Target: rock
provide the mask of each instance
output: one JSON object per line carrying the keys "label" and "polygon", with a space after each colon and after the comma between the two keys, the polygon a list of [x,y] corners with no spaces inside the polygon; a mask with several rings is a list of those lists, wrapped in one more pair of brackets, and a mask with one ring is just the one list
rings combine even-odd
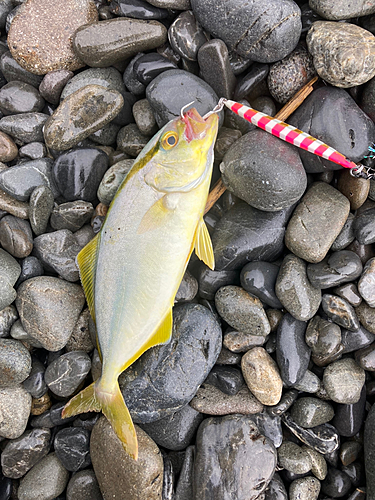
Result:
{"label": "rock", "polygon": [[18,149],[16,145],[12,139],[6,134],[2,132],[0,132],[0,161],[3,162],[8,162],[13,160],[17,157],[18,151]]}
{"label": "rock", "polygon": [[25,342],[32,347],[41,348],[42,344],[36,340],[25,331],[20,320],[18,319],[13,325],[11,329],[10,334],[13,339],[20,340],[21,342]]}
{"label": "rock", "polygon": [[59,205],[53,209],[50,222],[52,227],[57,230],[63,229],[67,229],[74,232],[81,228],[86,223],[90,221],[94,211],[92,204],[81,200],[70,202]]}
{"label": "rock", "polygon": [[49,364],[45,373],[45,381],[51,391],[58,396],[63,397],[69,397],[74,393],[91,369],[91,361],[88,355],[81,351],[73,351],[62,355]]}
{"label": "rock", "polygon": [[[94,2],[86,0],[80,3],[75,0],[70,0],[64,4],[63,11],[57,0],[49,1],[43,0],[41,1],[32,1],[18,10],[16,15],[11,24],[8,36],[8,42],[12,55],[19,64],[27,70],[37,74],[42,75],[57,69],[75,70],[83,66],[82,62],[74,53],[72,49],[72,38],[74,33],[81,25],[93,23],[99,18]],[[34,48],[30,54],[30,47]]]}
{"label": "rock", "polygon": [[328,402],[320,400],[321,399],[310,397],[302,397],[297,400],[292,407],[291,414],[292,419],[299,425],[304,428],[312,428],[328,422],[333,418],[335,413],[333,407]]}
{"label": "rock", "polygon": [[64,491],[69,479],[69,473],[63,466],[57,457],[55,453],[51,453],[39,461],[22,479],[18,491],[19,500],[37,500],[40,498],[47,500],[52,500],[60,495]]}
{"label": "rock", "polygon": [[347,353],[355,351],[362,348],[366,347],[374,342],[375,340],[374,334],[366,330],[364,327],[360,326],[358,330],[354,331],[346,330],[342,330],[342,338],[341,342],[344,347],[344,352]]}
{"label": "rock", "polygon": [[[270,440],[260,434],[257,428],[247,416],[233,415],[220,418],[210,418],[203,421],[198,430],[194,471],[194,498],[205,500],[212,498],[212,494],[219,498],[227,498],[231,495],[240,500],[255,498],[265,490],[274,473],[276,465],[276,451]],[[223,458],[228,455],[228,450],[231,450],[230,459],[223,462]],[[245,473],[246,481],[240,481],[241,475]],[[221,477],[221,481],[217,482],[215,477]],[[232,478],[238,478],[235,482]]]}
{"label": "rock", "polygon": [[[334,86],[346,88],[363,84],[372,78],[375,74],[375,39],[373,35],[366,30],[350,23],[340,23],[324,21],[316,21],[308,32],[306,40],[309,51],[313,57],[315,68],[319,76]],[[332,47],[335,47],[335,57],[332,56]],[[353,60],[357,61],[355,65],[351,64]]]}
{"label": "rock", "polygon": [[233,331],[227,331],[224,335],[223,342],[223,346],[235,353],[246,352],[253,347],[257,346],[261,346],[265,344],[267,337],[259,335],[254,335],[241,332]]}
{"label": "rock", "polygon": [[21,219],[29,219],[29,207],[27,203],[17,200],[4,191],[0,189],[0,210],[2,210]]}
{"label": "rock", "polygon": [[32,278],[22,283],[18,290],[18,294],[16,304],[22,324],[26,331],[42,344],[45,349],[52,351],[57,351],[65,346],[70,336],[85,301],[84,294],[81,287],[75,284],[69,283],[58,278],[41,276],[41,277]]}
{"label": "rock", "polygon": [[181,10],[188,10],[190,7],[190,1],[188,0],[149,0],[148,3],[157,7],[172,9]]}
{"label": "rock", "polygon": [[370,307],[375,307],[375,258],[371,258],[366,264],[364,268],[363,273],[358,283],[358,290],[361,295]]}
{"label": "rock", "polygon": [[350,202],[351,210],[356,210],[363,205],[366,200],[369,193],[370,185],[370,179],[356,178],[351,175],[350,169],[344,169],[340,174],[339,181],[337,186],[339,191],[343,194],[348,198]]}
{"label": "rock", "polygon": [[175,297],[175,301],[180,302],[188,302],[193,300],[197,294],[198,290],[198,283],[194,276],[187,270],[186,270]]}
{"label": "rock", "polygon": [[174,413],[164,418],[148,424],[142,424],[141,428],[146,432],[148,436],[154,440],[156,444],[170,450],[178,451],[186,448],[191,442],[199,425],[203,419],[203,415],[194,409],[189,405],[186,406]]}
{"label": "rock", "polygon": [[139,82],[143,85],[147,85],[157,76],[165,71],[173,69],[177,69],[177,65],[159,53],[152,52],[147,54],[141,54],[141,57],[137,58],[134,63],[133,70],[134,75]]}
{"label": "rock", "polygon": [[29,161],[0,172],[0,187],[11,196],[22,202],[28,201],[34,189],[42,185],[49,187],[54,195],[56,193],[56,189],[53,183],[51,171],[53,162],[49,157],[37,160]]}
{"label": "rock", "polygon": [[300,159],[298,151],[290,145],[261,130],[257,129],[250,132],[235,142],[225,155],[220,166],[223,182],[229,190],[255,208],[260,210],[273,212],[287,208],[295,204],[302,196],[306,188],[306,174]]}
{"label": "rock", "polygon": [[[169,121],[179,115],[182,107],[190,102],[194,101],[194,105],[201,116],[212,110],[218,101],[218,97],[210,86],[200,78],[186,71],[178,69],[166,71],[157,76],[147,87],[146,92],[146,96],[155,114],[156,120],[160,128]],[[219,113],[221,123],[223,112]]]}
{"label": "rock", "polygon": [[77,473],[73,475],[68,484],[66,494],[66,500],[75,500],[79,498],[81,500],[102,500],[102,496],[99,487],[94,471],[90,469],[86,469]]}
{"label": "rock", "polygon": [[366,303],[362,302],[356,309],[356,313],[359,320],[363,327],[373,334],[375,334],[375,310],[374,308],[370,308]]}
{"label": "rock", "polygon": [[[227,45],[229,50],[235,52],[246,59],[261,62],[273,62],[281,59],[291,52],[297,44],[301,31],[300,10],[294,2],[287,1],[262,3],[258,1],[251,5],[243,1],[239,2],[233,1],[228,4],[217,0],[206,2],[199,0],[192,0],[191,5],[196,18],[200,23],[213,37],[222,39]],[[214,10],[216,16],[211,16]]]}
{"label": "rock", "polygon": [[278,405],[276,405],[272,407],[267,407],[267,411],[272,417],[279,416],[286,412],[291,406],[297,398],[298,397],[298,393],[296,390],[292,389],[285,392],[284,393]]}
{"label": "rock", "polygon": [[310,458],[312,466],[311,471],[319,480],[323,480],[327,474],[327,464],[325,459],[323,455],[315,450],[305,445],[301,448],[306,451]]}
{"label": "rock", "polygon": [[50,216],[54,206],[54,198],[53,193],[49,187],[45,185],[42,185],[35,188],[31,193],[29,205],[29,216],[31,227],[37,236],[43,234],[46,230]]}
{"label": "rock", "polygon": [[31,357],[29,352],[23,344],[17,340],[7,339],[0,339],[0,387],[11,387],[24,381],[28,376],[31,370]]}
{"label": "rock", "polygon": [[[192,303],[174,306],[174,318],[172,338],[171,342],[148,351],[124,373],[119,377],[120,387],[134,422],[149,423],[172,414],[184,406],[192,399],[214,365],[221,349],[221,330],[217,320],[210,311],[201,305]],[[189,368],[194,365],[194,372]],[[172,379],[174,384],[169,384]]]}
{"label": "rock", "polygon": [[346,250],[342,250],[333,253],[322,261],[316,264],[309,264],[307,267],[307,275],[311,283],[315,288],[324,289],[340,285],[343,283],[356,280],[361,275],[363,267],[360,258],[354,252]]}
{"label": "rock", "polygon": [[288,495],[283,482],[278,473],[276,472],[271,480],[265,493],[265,500],[288,500]]}
{"label": "rock", "polygon": [[38,462],[48,453],[50,446],[51,431],[46,428],[38,428],[27,431],[17,439],[13,439],[6,444],[1,456],[1,461],[2,471],[5,476],[10,478],[17,479],[23,476]]}
{"label": "rock", "polygon": [[121,500],[140,500],[144,498],[151,500],[161,500],[163,477],[163,461],[158,447],[146,433],[136,426],[138,445],[138,461],[134,461],[127,454],[108,421],[103,416],[96,424],[92,432],[90,452],[95,473],[104,498],[117,498]]}
{"label": "rock", "polygon": [[11,215],[7,215],[0,220],[0,243],[4,249],[13,256],[17,258],[23,258],[28,256],[31,252],[33,248],[33,241],[31,228],[29,222],[18,218]]}
{"label": "rock", "polygon": [[305,500],[317,500],[320,491],[321,485],[319,481],[313,477],[309,476],[303,478],[295,479],[291,484],[289,490],[289,500],[298,500],[302,498]]}
{"label": "rock", "polygon": [[[71,148],[90,135],[103,127],[113,119],[120,111],[124,103],[123,97],[116,90],[106,89],[102,86],[90,84],[74,92],[64,100],[52,115],[47,121],[44,128],[44,135],[46,144],[48,147],[59,151]],[[89,102],[90,106],[85,105]]]}
{"label": "rock", "polygon": [[58,69],[60,70],[49,71],[44,77],[39,87],[39,91],[42,96],[46,100],[51,104],[58,105],[60,100],[61,93],[71,79],[75,75],[72,71],[64,69]]}
{"label": "rock", "polygon": [[365,371],[357,365],[353,359],[348,358],[342,360],[336,361],[332,363],[325,369],[323,377],[323,384],[330,398],[337,403],[346,404],[353,404],[358,402],[360,398],[361,392],[365,379]]}
{"label": "rock", "polygon": [[374,217],[375,209],[371,208],[361,213],[358,213],[356,218],[354,222],[354,230],[355,236],[360,244],[367,245],[372,244],[375,240],[375,234]]}
{"label": "rock", "polygon": [[305,339],[307,344],[312,350],[312,359],[317,366],[326,366],[331,362],[341,357],[344,350],[344,346],[342,343],[341,330],[339,326],[316,315],[309,323],[308,327],[307,327]]}
{"label": "rock", "polygon": [[241,363],[241,367],[244,378],[250,390],[259,401],[265,405],[270,406],[278,404],[280,400],[282,392],[282,380],[276,363],[266,351],[261,347],[255,347],[247,352],[242,358]]}
{"label": "rock", "polygon": [[145,53],[140,52],[132,58],[124,72],[123,76],[123,80],[126,87],[133,95],[138,96],[142,95],[145,91],[145,86],[139,81],[135,75],[134,70],[134,66],[137,60],[142,57]]}
{"label": "rock", "polygon": [[365,423],[364,438],[364,453],[366,473],[367,483],[367,495],[369,499],[373,496],[375,491],[374,474],[375,468],[374,470],[375,461],[374,463],[375,427],[374,428],[375,420],[374,421],[375,414],[375,405],[373,404],[368,415]]}
{"label": "rock", "polygon": [[110,146],[116,142],[116,138],[119,130],[120,130],[120,125],[110,122],[102,128],[90,135],[89,139],[102,146]]}
{"label": "rock", "polygon": [[296,319],[302,321],[306,321],[312,318],[316,313],[320,305],[321,299],[321,293],[309,279],[306,273],[306,264],[302,259],[292,254],[288,254],[284,259],[280,267],[275,286],[275,291],[278,298],[281,303],[290,314]]}
{"label": "rock", "polygon": [[244,384],[244,380],[240,370],[234,367],[228,366],[221,366],[215,365],[208,376],[205,382],[216,387],[226,394],[231,395],[237,394]]}
{"label": "rock", "polygon": [[183,12],[176,18],[169,28],[168,33],[168,38],[172,47],[172,49],[185,59],[196,62],[199,49],[207,42],[208,38],[200,24],[197,21],[192,11],[188,10],[188,11]]}
{"label": "rock", "polygon": [[66,280],[74,282],[79,280],[79,272],[76,266],[75,261],[77,255],[82,248],[78,243],[72,232],[66,229],[43,234],[34,239],[34,253],[47,269],[53,270]]}
{"label": "rock", "polygon": [[267,80],[269,90],[273,98],[279,103],[284,104],[298,92],[315,74],[312,57],[303,46],[298,45],[296,49],[292,51],[289,55],[282,60],[277,62],[271,66]]}
{"label": "rock", "polygon": [[132,110],[135,121],[138,128],[140,132],[144,135],[148,136],[152,136],[156,133],[158,129],[156,124],[156,120],[152,109],[147,99],[141,99],[134,104]]}
{"label": "rock", "polygon": [[20,274],[21,269],[17,261],[7,252],[0,247],[0,310],[2,310],[9,305],[16,299],[17,293],[13,287],[17,280]]}
{"label": "rock", "polygon": [[322,483],[322,492],[335,498],[343,497],[348,493],[351,488],[351,483],[350,479],[347,474],[334,468],[329,468],[328,472],[326,477]]}
{"label": "rock", "polygon": [[306,343],[304,338],[306,327],[306,323],[295,319],[289,314],[285,314],[280,323],[277,334],[277,347],[276,351],[277,357],[277,363],[279,367],[282,380],[288,387],[301,381],[308,367],[310,356],[310,350]]}
{"label": "rock", "polygon": [[319,392],[321,388],[321,383],[319,378],[313,373],[309,370],[306,370],[306,371],[302,379],[297,383],[293,385],[294,388],[299,391],[310,393],[314,394]]}
{"label": "rock", "polygon": [[66,352],[75,351],[83,351],[87,353],[91,352],[95,347],[90,334],[89,328],[90,314],[88,309],[84,309],[80,315],[75,326],[71,335],[65,347]]}
{"label": "rock", "polygon": [[43,142],[43,128],[49,116],[43,113],[38,113],[23,113],[22,114],[6,116],[0,119],[0,130],[16,139],[25,143],[38,142]]}
{"label": "rock", "polygon": [[361,349],[355,352],[355,359],[358,365],[364,369],[365,370],[370,372],[375,371],[375,355],[374,348],[375,350],[375,345],[371,345],[369,346]]}
{"label": "rock", "polygon": [[[362,157],[368,154],[368,144],[374,142],[375,134],[375,128],[372,121],[345,90],[328,86],[316,90],[308,97],[288,121],[292,125],[325,142],[355,162],[361,161]],[[302,150],[298,150],[307,173],[322,172],[326,170],[334,170],[340,168],[332,162]],[[330,119],[334,116],[335,120]]]}
{"label": "rock", "polygon": [[349,213],[350,204],[346,197],[326,183],[321,182],[313,185],[303,197],[301,202],[294,211],[287,228],[285,236],[285,243],[289,250],[299,257],[311,263],[319,262],[324,259],[330,247],[338,235],[344,225]]}
{"label": "rock", "polygon": [[62,196],[68,201],[82,200],[88,202],[94,202],[96,198],[96,193],[103,176],[108,168],[108,156],[102,151],[92,148],[76,148],[60,155],[56,160],[53,167],[53,177],[57,187]]}
{"label": "rock", "polygon": [[340,459],[343,465],[347,466],[354,462],[358,457],[362,449],[362,445],[360,443],[347,441],[348,442],[343,443],[343,444],[340,451]]}
{"label": "rock", "polygon": [[18,280],[18,286],[24,281],[33,277],[40,276],[44,274],[44,270],[42,265],[40,261],[34,256],[29,256],[22,260],[21,273]]}
{"label": "rock", "polygon": [[125,159],[114,164],[107,170],[103,176],[98,188],[97,192],[97,196],[101,203],[108,206],[111,202],[123,180],[124,180],[134,163],[134,160],[130,159]]}
{"label": "rock", "polygon": [[45,369],[43,363],[33,358],[31,370],[28,377],[23,381],[23,387],[31,394],[33,398],[38,399],[42,398],[48,389],[46,384],[44,378]]}
{"label": "rock", "polygon": [[260,262],[251,262],[245,266],[241,271],[241,286],[248,292],[256,296],[269,306],[275,308],[281,308],[282,306],[275,293],[275,283],[279,271],[279,267],[271,263],[259,261]]}
{"label": "rock", "polygon": [[73,40],[73,47],[75,52],[88,66],[97,67],[107,67],[143,51],[152,49],[161,45],[167,41],[167,31],[165,27],[157,21],[142,20],[125,18],[117,18],[90,24],[76,30]]}
{"label": "rock", "polygon": [[39,92],[31,85],[27,83],[19,81],[13,81],[0,88],[0,111],[5,115],[12,115],[22,113],[42,112],[45,102]]}
{"label": "rock", "polygon": [[349,244],[353,242],[355,238],[354,229],[354,222],[355,218],[353,214],[349,213],[348,217],[342,229],[337,237],[333,243],[331,247],[331,251],[339,251],[345,249]]}
{"label": "rock", "polygon": [[282,252],[286,224],[290,214],[290,209],[273,213],[262,212],[241,201],[232,207],[220,220],[216,225],[212,237],[215,261],[215,269],[218,271],[240,269],[249,261],[274,261]]}
{"label": "rock", "polygon": [[337,3],[331,0],[310,0],[310,5],[318,14],[326,19],[333,20],[340,20],[369,15],[375,13],[375,6],[370,3],[368,4],[353,4],[349,1],[345,0],[338,5]]}
{"label": "rock", "polygon": [[119,130],[117,137],[117,143],[119,150],[123,151],[128,154],[136,158],[149,141],[149,137],[142,134],[138,128],[136,124],[129,124]]}
{"label": "rock", "polygon": [[22,81],[28,83],[32,85],[36,88],[38,88],[43,78],[34,74],[28,71],[19,65],[12,56],[10,51],[5,52],[1,51],[0,64],[0,69],[3,76],[2,80],[2,84],[5,84],[5,81]]}
{"label": "rock", "polygon": [[74,472],[86,467],[91,464],[89,449],[90,437],[90,432],[86,429],[70,427],[70,428],[61,429],[56,434],[54,441],[54,449],[57,457],[68,471],[72,471]]}
{"label": "rock", "polygon": [[304,474],[310,471],[312,466],[311,460],[309,454],[302,448],[293,442],[284,441],[278,450],[278,460],[280,467],[281,467],[293,473],[298,474]]}
{"label": "rock", "polygon": [[346,300],[336,296],[328,294],[324,294],[322,297],[322,307],[324,311],[331,320],[343,327],[349,330],[356,331],[360,326],[356,313],[354,309]]}
{"label": "rock", "polygon": [[[18,318],[18,314],[16,309],[13,305],[9,305],[0,310],[0,338],[9,336],[10,331],[12,326],[17,319]],[[1,259],[1,253],[0,256]]]}
{"label": "rock", "polygon": [[234,99],[238,101],[239,100],[243,99],[262,82],[264,81],[267,76],[269,72],[269,64],[255,63],[251,65],[251,66],[248,72],[238,82],[234,92]]}
{"label": "rock", "polygon": [[201,263],[198,272],[198,276],[199,296],[204,299],[213,300],[216,292],[220,288],[227,285],[240,285],[239,275],[239,271],[213,271],[206,266],[205,264]]}
{"label": "rock", "polygon": [[353,307],[357,307],[361,304],[362,300],[362,298],[359,293],[358,290],[357,286],[353,283],[348,283],[346,284],[341,286],[333,289],[333,292],[337,295],[343,298],[349,302]]}
{"label": "rock", "polygon": [[125,0],[112,0],[109,7],[110,12],[116,15],[122,17],[128,17],[138,19],[164,19],[169,16],[166,10],[151,6],[148,2],[140,1],[137,2]]}
{"label": "rock", "polygon": [[32,396],[20,385],[14,385],[11,387],[0,388],[0,437],[11,439],[15,439],[21,436],[25,431],[30,413]]}
{"label": "rock", "polygon": [[224,156],[229,149],[242,135],[240,131],[225,127],[221,127],[218,132],[218,133],[214,148],[214,156],[216,160],[222,160]]}

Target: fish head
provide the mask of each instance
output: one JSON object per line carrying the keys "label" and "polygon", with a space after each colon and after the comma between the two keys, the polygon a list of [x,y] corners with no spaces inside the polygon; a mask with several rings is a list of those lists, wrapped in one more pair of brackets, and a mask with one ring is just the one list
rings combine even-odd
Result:
{"label": "fish head", "polygon": [[195,108],[191,108],[181,117],[175,118],[166,125],[159,134],[156,148],[156,152],[153,156],[151,164],[145,176],[146,183],[161,192],[186,192],[190,191],[202,183],[212,171],[213,155],[213,150],[218,128],[219,116],[215,113],[204,119]]}

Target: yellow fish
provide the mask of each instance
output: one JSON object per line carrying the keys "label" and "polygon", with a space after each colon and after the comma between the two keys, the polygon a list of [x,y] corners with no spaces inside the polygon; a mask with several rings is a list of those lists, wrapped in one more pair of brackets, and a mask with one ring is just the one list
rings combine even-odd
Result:
{"label": "yellow fish", "polygon": [[77,256],[81,279],[91,314],[96,324],[99,350],[102,360],[102,377],[70,400],[63,410],[63,417],[69,417],[86,411],[102,411],[109,421],[128,454],[137,460],[138,447],[135,429],[118,384],[118,376],[148,349],[156,345],[166,343],[170,340],[172,329],[172,309],[175,297],[193,250],[213,270],[214,262],[211,240],[203,218],[212,173],[213,149],[218,127],[218,115],[214,113],[204,119],[194,108],[179,117],[169,122],[144,148],[118,190],[111,204],[100,232]]}

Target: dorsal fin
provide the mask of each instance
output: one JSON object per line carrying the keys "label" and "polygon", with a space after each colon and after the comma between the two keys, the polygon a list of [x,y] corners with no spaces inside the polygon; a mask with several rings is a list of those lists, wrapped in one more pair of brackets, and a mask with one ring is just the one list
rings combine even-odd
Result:
{"label": "dorsal fin", "polygon": [[95,282],[97,255],[100,240],[99,233],[77,254],[76,262],[79,269],[80,277],[85,294],[88,306],[92,317],[95,323],[95,309],[94,304]]}
{"label": "dorsal fin", "polygon": [[214,270],[214,259],[213,248],[211,240],[206,224],[202,218],[198,224],[195,243],[195,251],[198,258],[204,262],[210,269]]}

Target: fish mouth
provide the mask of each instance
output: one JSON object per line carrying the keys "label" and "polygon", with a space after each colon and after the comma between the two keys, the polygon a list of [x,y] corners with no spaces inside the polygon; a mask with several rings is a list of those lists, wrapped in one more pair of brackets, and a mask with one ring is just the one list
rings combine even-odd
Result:
{"label": "fish mouth", "polygon": [[200,115],[196,108],[191,108],[184,114],[182,120],[185,125],[184,133],[186,141],[190,142],[193,140],[200,140],[206,137],[208,132],[216,128],[218,124],[218,115],[215,113],[212,114],[205,119]]}

